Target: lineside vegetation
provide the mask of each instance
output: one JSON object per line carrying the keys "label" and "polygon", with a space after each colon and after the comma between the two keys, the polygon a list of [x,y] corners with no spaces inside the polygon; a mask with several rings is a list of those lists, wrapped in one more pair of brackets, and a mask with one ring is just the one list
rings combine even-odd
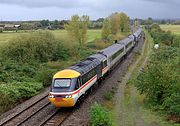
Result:
{"label": "lineside vegetation", "polygon": [[154,40],[154,44],[158,43],[161,47],[158,49],[154,49],[153,53],[151,55],[150,60],[147,66],[142,73],[139,74],[135,83],[138,89],[141,93],[146,95],[148,102],[152,107],[156,109],[161,110],[171,115],[171,117],[178,117],[174,119],[178,122],[177,118],[178,120],[180,116],[180,88],[179,65],[179,59],[180,55],[179,48],[180,36],[173,35],[170,31],[165,32],[161,30],[161,29],[157,24],[153,24],[149,30],[149,32],[153,38]]}

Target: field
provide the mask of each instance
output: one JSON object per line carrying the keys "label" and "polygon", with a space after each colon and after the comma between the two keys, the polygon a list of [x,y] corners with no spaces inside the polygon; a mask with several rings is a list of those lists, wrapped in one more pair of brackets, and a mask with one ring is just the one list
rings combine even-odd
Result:
{"label": "field", "polygon": [[180,35],[180,25],[160,25],[160,26],[163,30],[168,31],[169,30],[175,34],[176,34]]}
{"label": "field", "polygon": [[[0,33],[0,43],[6,42],[12,38],[16,36],[21,34],[21,35],[29,33],[19,31],[18,33],[14,32],[8,32]],[[97,38],[100,38],[101,36],[101,30],[88,30],[87,36],[88,36],[87,42],[90,42]],[[52,30],[49,32],[52,32],[55,36],[57,38],[64,38],[64,40],[67,36],[67,32],[64,30]]]}

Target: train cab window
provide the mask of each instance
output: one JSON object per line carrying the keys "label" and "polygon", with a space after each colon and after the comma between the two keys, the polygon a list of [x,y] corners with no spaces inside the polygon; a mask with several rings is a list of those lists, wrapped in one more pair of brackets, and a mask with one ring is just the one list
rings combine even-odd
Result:
{"label": "train cab window", "polygon": [[54,82],[54,87],[57,88],[66,88],[70,87],[71,81],[71,79],[56,79]]}

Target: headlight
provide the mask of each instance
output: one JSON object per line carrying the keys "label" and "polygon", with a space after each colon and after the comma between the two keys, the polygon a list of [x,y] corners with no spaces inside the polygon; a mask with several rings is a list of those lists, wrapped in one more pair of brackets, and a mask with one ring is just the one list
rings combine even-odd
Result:
{"label": "headlight", "polygon": [[65,98],[72,98],[72,95],[66,95]]}
{"label": "headlight", "polygon": [[55,96],[51,94],[50,93],[48,97],[51,98],[55,98]]}

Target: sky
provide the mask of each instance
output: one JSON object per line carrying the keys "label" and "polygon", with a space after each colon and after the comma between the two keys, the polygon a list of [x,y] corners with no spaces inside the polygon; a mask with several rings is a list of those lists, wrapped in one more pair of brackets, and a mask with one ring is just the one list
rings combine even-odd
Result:
{"label": "sky", "polygon": [[11,21],[34,20],[39,20],[46,19],[53,20],[58,19],[56,20],[70,19],[71,16],[75,14],[82,15],[86,15],[90,16],[90,19],[93,20],[97,19],[101,17],[106,17],[112,13],[115,12],[123,12],[127,14],[130,18],[138,18],[145,19],[149,17],[151,17],[154,19],[171,19],[180,18],[180,0],[0,0],[0,21]]}

